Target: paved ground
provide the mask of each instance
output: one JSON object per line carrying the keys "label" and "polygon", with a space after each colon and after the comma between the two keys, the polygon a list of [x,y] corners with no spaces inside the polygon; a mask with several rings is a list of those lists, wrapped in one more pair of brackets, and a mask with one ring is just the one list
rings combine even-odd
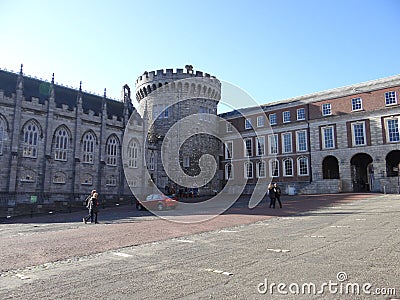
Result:
{"label": "paved ground", "polygon": [[[302,196],[286,198],[284,209],[269,210],[264,203],[252,210],[246,209],[246,199],[242,199],[226,213],[209,221],[196,224],[179,224],[158,219],[147,212],[136,212],[125,206],[101,211],[101,225],[83,225],[80,213],[44,216],[33,219],[14,219],[0,225],[0,299],[167,299],[310,299],[308,291],[301,292],[301,286],[323,292],[322,299],[396,299],[394,295],[376,296],[377,288],[383,288],[386,294],[393,293],[395,288],[400,294],[400,274],[399,270],[400,236],[399,232],[400,200],[399,195],[357,194]],[[357,298],[354,293],[343,294],[347,288],[354,289],[364,286]],[[294,296],[295,288],[299,287],[298,295]],[[280,285],[281,291],[276,290],[279,283],[287,286]]]}

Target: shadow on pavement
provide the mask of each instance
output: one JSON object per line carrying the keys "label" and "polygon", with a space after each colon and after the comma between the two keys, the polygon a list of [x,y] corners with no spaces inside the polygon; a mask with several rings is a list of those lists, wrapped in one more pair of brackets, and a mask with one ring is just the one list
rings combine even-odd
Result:
{"label": "shadow on pavement", "polygon": [[[338,205],[353,201],[382,196],[382,194],[366,193],[343,193],[339,194],[298,195],[292,196],[285,195],[280,198],[284,207],[280,209],[278,203],[275,209],[269,207],[269,198],[265,197],[257,206],[252,209],[248,208],[249,196],[242,196],[237,199],[235,203],[222,213],[224,215],[232,214],[245,215],[278,216],[289,216],[303,213],[321,208]],[[137,211],[135,205],[125,204],[104,208],[99,210],[99,219],[100,223],[136,222],[153,218],[158,218],[154,213],[146,211]],[[19,216],[8,218],[1,218],[0,223],[5,224],[20,224],[43,223],[69,223],[82,222],[82,218],[87,215],[87,211],[83,206],[81,210],[68,213],[60,213],[54,212],[45,214],[33,215],[32,217],[26,216]],[[203,202],[208,199],[204,197],[202,198],[181,199],[187,203],[196,203],[197,200]],[[211,215],[215,212],[211,208],[210,211],[202,211],[198,213]],[[161,216],[167,216],[175,211],[164,211]],[[343,211],[338,214],[345,214]],[[179,212],[179,205],[177,209]]]}

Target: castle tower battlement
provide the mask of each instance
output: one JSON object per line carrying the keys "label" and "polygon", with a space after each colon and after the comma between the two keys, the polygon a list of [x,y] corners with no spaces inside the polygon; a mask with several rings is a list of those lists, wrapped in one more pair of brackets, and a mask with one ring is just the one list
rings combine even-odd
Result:
{"label": "castle tower battlement", "polygon": [[[211,76],[210,74],[199,71],[194,72],[191,66],[186,66],[186,72],[182,69],[176,69],[176,71],[170,69],[147,72],[137,78],[136,83],[136,100],[139,102],[146,97],[155,91],[161,92],[177,93],[188,98],[198,97],[211,99],[219,101],[221,96],[221,83],[215,76]],[[186,92],[186,96],[182,94]]]}

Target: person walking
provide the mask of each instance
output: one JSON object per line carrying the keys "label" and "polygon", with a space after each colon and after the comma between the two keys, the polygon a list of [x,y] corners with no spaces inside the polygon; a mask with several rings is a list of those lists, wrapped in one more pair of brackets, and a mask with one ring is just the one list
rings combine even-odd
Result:
{"label": "person walking", "polygon": [[268,195],[270,199],[270,203],[269,208],[275,208],[275,198],[276,196],[274,186],[271,182],[268,186]]}
{"label": "person walking", "polygon": [[275,194],[275,198],[278,202],[281,209],[282,208],[282,204],[280,198],[281,194],[281,190],[278,184],[276,183],[274,183],[274,190]]}
{"label": "person walking", "polygon": [[98,219],[98,193],[95,191],[97,190],[93,190],[90,198],[87,202],[88,214],[87,216],[83,218],[83,222],[86,224],[90,217],[90,219],[91,223],[95,222],[95,224],[98,224],[97,217]]}

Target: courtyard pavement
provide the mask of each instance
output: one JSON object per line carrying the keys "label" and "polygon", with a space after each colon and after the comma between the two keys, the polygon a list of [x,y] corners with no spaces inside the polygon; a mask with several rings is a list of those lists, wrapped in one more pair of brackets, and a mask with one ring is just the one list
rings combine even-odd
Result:
{"label": "courtyard pavement", "polygon": [[138,212],[131,206],[123,206],[101,210],[99,216],[100,224],[83,224],[81,220],[86,211],[64,214],[43,215],[32,218],[15,218],[3,220],[0,226],[0,298],[5,299],[259,299],[398,299],[400,291],[400,232],[399,228],[400,212],[400,196],[375,194],[338,194],[334,195],[288,196],[283,198],[284,207],[280,209],[269,209],[265,201],[252,210],[247,208],[248,198],[243,197],[223,214],[208,221],[191,224],[176,223],[163,220],[147,212]]}

